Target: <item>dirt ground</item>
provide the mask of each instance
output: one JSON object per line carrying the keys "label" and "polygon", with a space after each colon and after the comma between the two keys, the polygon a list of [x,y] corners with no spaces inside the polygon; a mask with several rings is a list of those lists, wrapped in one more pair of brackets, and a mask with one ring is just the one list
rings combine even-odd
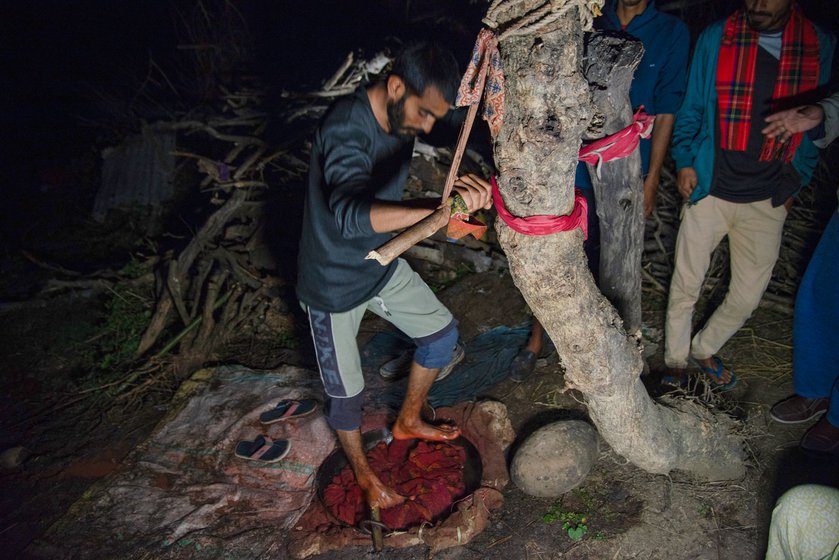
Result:
{"label": "dirt ground", "polygon": [[[600,440],[600,458],[583,484],[558,500],[535,498],[522,493],[512,482],[504,491],[504,507],[493,516],[489,528],[467,545],[432,554],[420,549],[386,551],[381,557],[397,559],[434,558],[439,560],[472,559],[716,559],[762,559],[773,502],[787,489],[804,481],[839,485],[839,461],[804,456],[796,445],[807,426],[783,426],[768,419],[768,407],[791,392],[791,316],[762,307],[724,349],[722,356],[740,376],[738,386],[727,394],[707,397],[708,404],[739,419],[749,458],[749,468],[745,479],[723,483],[704,483],[678,471],[666,476],[649,474],[627,462]],[[493,388],[487,397],[504,401],[519,442],[535,429],[558,419],[587,419],[586,409],[575,392],[563,392],[563,372],[554,354],[538,361],[535,373],[522,384],[507,380]],[[491,327],[528,320],[523,302],[508,274],[486,273],[466,277],[440,296],[460,320],[465,339]],[[660,292],[646,291],[645,296],[645,322],[648,332],[661,332],[665,299]],[[579,542],[571,539],[560,521],[545,521],[545,515],[557,511],[586,516],[587,532]],[[340,560],[363,557],[369,551],[356,549],[316,557],[323,560]],[[661,346],[649,360],[654,371],[661,358]],[[654,372],[648,378],[651,393],[657,392]],[[682,398],[700,398],[693,393]]]}
{"label": "dirt ground", "polygon": [[[387,550],[378,557],[396,559],[432,558],[441,559],[556,559],[761,559],[773,502],[786,489],[801,482],[839,483],[838,462],[802,456],[796,445],[806,426],[782,426],[768,420],[769,405],[791,392],[791,316],[762,307],[724,349],[722,355],[738,374],[741,381],[731,393],[706,397],[708,405],[739,418],[749,457],[749,469],[744,479],[725,483],[703,483],[677,471],[669,476],[651,475],[630,464],[601,441],[599,458],[584,484],[557,500],[530,497],[510,483],[504,492],[504,507],[493,514],[490,526],[471,543],[430,555],[426,548]],[[0,533],[3,549],[23,559],[22,548],[68,509],[90,483],[118,469],[122,457],[142,439],[165,408],[164,404],[118,423],[103,416],[96,426],[74,426],[88,434],[99,434],[96,439],[81,437],[68,426],[55,432],[55,441],[33,441],[27,445],[37,453],[19,469],[2,472],[2,522]],[[485,396],[504,402],[518,437],[513,449],[533,430],[557,419],[586,419],[586,410],[575,391],[563,392],[563,372],[555,354],[539,360],[536,372],[522,384],[504,380]],[[464,275],[440,294],[458,318],[464,340],[498,325],[518,325],[528,320],[525,304],[506,271]],[[4,416],[18,411],[16,403],[26,403],[25,393],[43,390],[36,384],[52,382],[35,372],[53,370],[53,383],[73,383],[60,371],[70,367],[67,353],[56,355],[57,342],[43,335],[50,331],[41,323],[56,315],[54,310],[28,311],[25,317],[4,314],[3,339],[24,348],[33,335],[41,337],[42,353],[4,352],[4,368],[16,381],[3,401]],[[660,341],[664,300],[662,293],[645,287],[645,325],[653,352],[649,361],[654,372],[661,358]],[[572,540],[559,517],[563,514],[585,520],[586,532],[581,540]],[[373,556],[369,548],[358,548],[320,555],[321,560],[341,560]],[[68,302],[64,314],[78,318],[80,344],[90,333],[84,330],[84,304]],[[378,319],[364,322],[361,339],[383,328]],[[646,377],[652,394],[657,392],[653,373]],[[4,445],[12,439],[13,431],[4,429]],[[18,363],[17,370],[9,370],[9,363]],[[691,393],[682,398],[704,398]]]}
{"label": "dirt ground", "polygon": [[[765,304],[720,352],[739,377],[737,388],[723,395],[710,395],[698,390],[679,398],[703,399],[708,405],[737,418],[747,449],[749,468],[743,480],[709,484],[675,471],[668,476],[648,474],[614,453],[604,442],[600,442],[600,456],[583,485],[557,500],[528,497],[511,483],[504,489],[504,506],[493,514],[490,526],[469,544],[430,555],[426,549],[387,550],[378,557],[397,560],[423,558],[476,560],[481,559],[757,559],[762,558],[772,504],[787,489],[804,481],[839,485],[839,462],[808,457],[800,453],[796,445],[807,426],[783,426],[769,420],[768,407],[791,392],[791,315]],[[144,440],[166,411],[175,386],[149,392],[147,400],[105,413],[97,410],[95,401],[84,408],[56,406],[55,402],[73,402],[95,364],[90,348],[102,342],[109,301],[116,301],[110,292],[70,291],[43,304],[0,307],[0,452],[21,445],[31,453],[22,466],[0,470],[0,557],[27,558],[24,548],[67,511],[92,483],[120,468],[127,453]],[[431,285],[441,289],[440,296],[458,318],[464,341],[498,325],[516,326],[529,321],[525,303],[506,270],[471,273],[461,266],[432,277],[433,270],[416,263]],[[536,372],[522,384],[504,380],[483,397],[503,401],[518,437],[513,449],[532,431],[556,419],[587,419],[586,409],[575,391],[564,392],[563,372],[555,354],[539,359]],[[224,363],[238,363],[261,370],[291,364],[316,369],[304,335],[296,348],[285,340],[247,337],[232,342],[218,353]],[[643,297],[644,320],[651,374],[644,377],[651,394],[659,394],[655,372],[661,367],[665,295],[659,287],[645,281]],[[5,298],[42,283],[51,273],[7,252],[2,292]],[[357,548],[321,555],[321,560],[348,560],[369,556],[371,548]],[[586,520],[584,538],[574,541],[563,527],[562,517]],[[380,319],[365,320],[359,336],[361,342],[386,327]],[[423,163],[412,170],[421,184],[434,183],[434,167]],[[702,299],[696,311],[700,320],[714,304]],[[52,252],[51,261],[63,253],[60,242]]]}

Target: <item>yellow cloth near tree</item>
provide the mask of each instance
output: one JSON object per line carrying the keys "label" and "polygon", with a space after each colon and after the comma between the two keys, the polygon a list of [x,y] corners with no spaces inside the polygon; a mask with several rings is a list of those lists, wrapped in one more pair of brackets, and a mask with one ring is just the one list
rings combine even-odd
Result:
{"label": "yellow cloth near tree", "polygon": [[773,512],[770,528],[766,560],[839,560],[839,489],[818,485],[809,484],[797,486],[786,492],[779,500]]}

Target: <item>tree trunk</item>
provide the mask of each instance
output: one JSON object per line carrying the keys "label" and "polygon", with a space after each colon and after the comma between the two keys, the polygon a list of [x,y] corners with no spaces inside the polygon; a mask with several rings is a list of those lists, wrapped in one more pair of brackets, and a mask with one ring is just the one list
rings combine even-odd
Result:
{"label": "tree trunk", "polygon": [[[507,254],[513,279],[556,345],[564,367],[566,386],[582,391],[592,419],[604,439],[620,454],[641,468],[652,473],[665,473],[678,468],[712,480],[731,479],[741,476],[744,471],[740,439],[732,436],[725,418],[716,418],[690,402],[677,403],[682,411],[657,405],[649,398],[640,379],[642,360],[638,341],[626,333],[620,316],[594,285],[582,248],[582,233],[578,230],[537,237],[518,234],[498,219],[496,226],[500,243]],[[514,215],[569,214],[573,205],[573,179],[582,135],[592,116],[589,87],[581,72],[582,32],[576,10],[570,10],[538,35],[520,35],[502,39],[499,44],[505,76],[505,120],[494,147],[500,176],[499,187],[507,207]]]}
{"label": "tree trunk", "polygon": [[[630,156],[602,163],[600,167],[588,164],[595,195],[597,213],[600,223],[600,251],[599,284],[600,290],[619,312],[627,332],[640,337],[641,321],[641,266],[644,231],[643,189],[640,154],[637,148]],[[602,136],[614,134],[632,123],[633,115],[629,92],[634,72],[644,53],[641,42],[624,33],[596,32],[587,36],[583,65],[585,77],[590,84],[594,106],[603,117]]]}

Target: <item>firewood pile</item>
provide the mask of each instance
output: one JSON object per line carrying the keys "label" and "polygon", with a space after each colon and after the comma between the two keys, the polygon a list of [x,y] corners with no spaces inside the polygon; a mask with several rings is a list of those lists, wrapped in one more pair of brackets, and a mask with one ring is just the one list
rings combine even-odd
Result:
{"label": "firewood pile", "polygon": [[[293,188],[299,192],[308,167],[305,141],[310,135],[315,121],[335,98],[353,91],[361,81],[381,73],[391,60],[381,54],[370,60],[356,60],[351,52],[338,70],[319,90],[302,93],[282,93],[282,107],[271,107],[279,123],[272,122],[266,110],[266,92],[256,84],[233,91],[221,88],[218,113],[199,119],[185,119],[168,124],[179,136],[177,156],[193,164],[200,177],[196,188],[208,194],[214,209],[184,248],[175,254],[166,255],[157,267],[157,298],[152,317],[136,351],[139,358],[156,350],[154,356],[159,357],[177,347],[179,359],[188,363],[205,361],[215,348],[233,335],[245,332],[286,332],[294,328],[284,295],[290,292],[284,268],[270,249],[272,240],[266,237],[266,223],[283,217],[267,215],[273,192]],[[269,125],[295,131],[279,145],[271,145],[265,139]],[[172,321],[178,324],[175,336],[164,344],[162,334],[171,331]],[[285,208],[298,213],[300,208]]]}

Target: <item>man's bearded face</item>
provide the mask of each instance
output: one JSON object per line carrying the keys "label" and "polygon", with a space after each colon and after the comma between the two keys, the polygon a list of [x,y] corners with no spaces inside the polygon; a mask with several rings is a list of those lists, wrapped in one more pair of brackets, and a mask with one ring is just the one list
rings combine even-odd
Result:
{"label": "man's bearded face", "polygon": [[388,101],[387,106],[387,113],[389,128],[392,134],[404,137],[415,137],[423,130],[405,125],[405,102],[409,94],[406,91],[398,101]]}
{"label": "man's bearded face", "polygon": [[745,7],[746,17],[749,25],[754,31],[763,32],[778,31],[784,27],[788,20],[791,12],[792,0],[745,0]]}

